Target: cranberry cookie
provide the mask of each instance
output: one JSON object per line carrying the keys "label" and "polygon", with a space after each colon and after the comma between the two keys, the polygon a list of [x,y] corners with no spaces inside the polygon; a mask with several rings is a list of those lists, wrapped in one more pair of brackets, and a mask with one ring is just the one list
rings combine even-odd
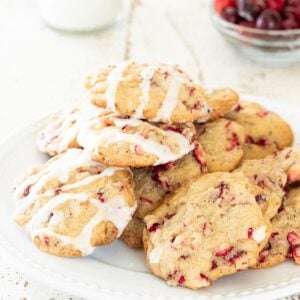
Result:
{"label": "cranberry cookie", "polygon": [[293,189],[288,193],[287,198],[283,203],[283,206],[278,214],[271,220],[272,228],[272,233],[269,241],[262,252],[260,254],[256,268],[263,268],[272,266],[280,263],[288,258],[293,258],[296,263],[300,264],[300,187]]}
{"label": "cranberry cookie", "polygon": [[261,207],[266,218],[270,219],[275,216],[280,206],[285,195],[285,187],[287,183],[294,183],[300,180],[300,150],[299,146],[294,148],[286,148],[282,151],[276,152],[262,159],[254,160],[248,160],[244,161],[240,168],[235,171],[239,172],[243,172],[250,180],[255,185],[260,188],[261,192],[260,194],[256,195],[256,201]]}
{"label": "cranberry cookie", "polygon": [[173,194],[165,198],[164,203],[144,219],[146,226],[143,237],[144,241],[145,255],[148,265],[152,272],[166,281],[171,285],[179,285],[194,289],[211,285],[212,281],[224,276],[250,267],[256,263],[260,251],[265,245],[270,235],[270,223],[264,218],[252,192],[252,186],[247,178],[241,173],[211,173],[203,176],[180,188]]}
{"label": "cranberry cookie", "polygon": [[132,117],[136,119],[144,119],[150,121],[170,123],[178,123],[200,121],[205,121],[211,119],[220,117],[231,110],[238,100],[238,95],[230,89],[225,89],[217,90],[209,94],[198,85],[192,82],[185,72],[174,66],[163,64],[157,64],[151,65],[126,62],[118,66],[109,66],[100,70],[93,74],[86,77],[85,82],[85,87],[88,92],[92,103],[100,107]]}
{"label": "cranberry cookie", "polygon": [[104,245],[110,243],[120,235],[130,220],[136,208],[133,178],[129,169],[105,166],[90,160],[88,153],[79,149],[71,149],[66,152],[56,156],[44,164],[33,167],[22,177],[18,180],[14,192],[14,197],[17,201],[14,216],[16,223],[23,227],[37,246],[43,251],[60,256],[82,256],[90,254],[96,246]]}
{"label": "cranberry cookie", "polygon": [[238,123],[244,127],[246,137],[244,147],[244,159],[257,159],[262,158],[276,151],[292,145],[293,141],[293,133],[288,123],[284,121],[281,117],[273,112],[267,110],[262,106],[256,103],[242,101],[236,106],[232,112],[228,113],[225,117]]}
{"label": "cranberry cookie", "polygon": [[79,144],[90,152],[93,159],[101,163],[114,166],[144,167],[162,164],[179,159],[194,148],[193,141],[195,133],[195,126],[191,123],[168,126],[166,125],[156,126],[144,121],[111,116],[108,116],[93,119],[80,129],[77,139]]}
{"label": "cranberry cookie", "polygon": [[36,143],[39,150],[43,152],[47,153],[52,156],[63,152],[71,148],[79,148],[77,140],[77,136],[80,128],[89,120],[109,114],[106,110],[100,108],[93,105],[87,105],[83,107],[74,107],[70,108],[59,114],[52,116],[47,126],[38,134]]}

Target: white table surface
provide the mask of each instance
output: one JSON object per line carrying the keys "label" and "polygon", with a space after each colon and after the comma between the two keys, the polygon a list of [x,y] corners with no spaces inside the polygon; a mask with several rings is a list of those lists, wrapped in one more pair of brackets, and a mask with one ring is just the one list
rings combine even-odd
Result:
{"label": "white table surface", "polygon": [[[50,29],[39,19],[39,13],[34,0],[0,0],[0,89],[0,141],[5,140],[15,129],[48,112],[54,111],[75,101],[80,100],[83,91],[81,84],[84,74],[102,65],[119,62],[125,59],[133,59],[141,61],[160,61],[178,64],[190,72],[192,76],[208,88],[226,86],[236,89],[240,92],[268,97],[278,101],[299,105],[300,85],[300,65],[282,69],[268,69],[246,61],[234,52],[212,27],[209,20],[207,0],[133,0],[127,3],[123,21],[108,30],[86,35],[67,34]],[[1,258],[0,248],[0,299],[79,299],[51,289],[32,280],[10,267]],[[300,299],[296,296],[292,299]]]}

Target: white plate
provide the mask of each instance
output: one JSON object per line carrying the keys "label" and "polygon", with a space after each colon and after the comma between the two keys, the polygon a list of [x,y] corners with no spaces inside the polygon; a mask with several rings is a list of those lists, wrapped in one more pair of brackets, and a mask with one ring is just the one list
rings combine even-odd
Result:
{"label": "white plate", "polygon": [[[14,205],[11,194],[14,178],[25,170],[27,166],[45,161],[47,157],[35,150],[35,136],[38,129],[45,123],[43,119],[24,128],[9,139],[1,148],[0,159],[1,163],[0,170],[1,177],[0,188],[2,194],[0,202],[0,245],[5,259],[17,269],[37,280],[47,285],[78,296],[95,299],[119,298],[142,299],[197,299],[238,298],[273,299],[299,291],[300,277],[300,268],[291,262],[286,262],[270,269],[262,270],[249,270],[225,277],[215,282],[212,287],[194,291],[179,287],[169,287],[165,282],[150,274],[144,263],[142,251],[131,249],[118,241],[109,246],[98,248],[91,257],[79,258],[61,258],[49,255],[37,250],[21,229],[12,222],[11,217]],[[247,99],[259,102],[282,115],[292,126],[295,133],[296,142],[300,143],[300,131],[297,127],[300,120],[298,110],[294,107],[278,102],[269,101],[252,96]]]}

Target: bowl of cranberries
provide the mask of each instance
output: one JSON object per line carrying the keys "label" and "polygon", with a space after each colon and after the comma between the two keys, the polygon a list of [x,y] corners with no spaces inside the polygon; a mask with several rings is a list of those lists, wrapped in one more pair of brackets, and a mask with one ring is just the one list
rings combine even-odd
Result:
{"label": "bowl of cranberries", "polygon": [[214,25],[231,44],[241,53],[253,61],[259,62],[271,66],[279,66],[292,64],[300,61],[300,0],[214,0],[212,3],[212,20]]}

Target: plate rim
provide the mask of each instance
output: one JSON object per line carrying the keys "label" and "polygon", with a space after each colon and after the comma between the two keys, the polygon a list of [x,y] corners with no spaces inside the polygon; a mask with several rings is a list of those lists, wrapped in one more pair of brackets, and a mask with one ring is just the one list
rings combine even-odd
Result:
{"label": "plate rim", "polygon": [[[30,257],[26,257],[24,253],[19,252],[18,259],[12,254],[18,250],[18,246],[6,240],[1,228],[0,229],[0,245],[2,249],[2,257],[8,261],[11,266],[44,285],[46,281],[48,286],[70,294],[91,299],[99,298],[99,296],[112,296],[135,299],[151,298],[152,299],[205,299],[234,298],[253,299],[253,295],[257,299],[266,299],[266,297],[276,298],[285,296],[299,291],[300,276],[295,276],[286,281],[282,281],[275,284],[270,284],[261,288],[249,288],[243,291],[223,294],[207,295],[200,295],[195,292],[195,296],[188,295],[172,296],[159,296],[148,294],[141,294],[134,292],[127,292],[118,290],[117,285],[115,289],[110,289],[81,282],[74,278],[67,276],[44,267],[40,264],[35,263]],[[12,132],[7,138],[2,141],[1,146],[0,159],[5,157],[15,142],[16,136],[22,133],[34,130],[49,118],[49,113],[43,116],[24,124]],[[268,102],[272,100],[264,97],[242,94],[241,99],[260,102]],[[285,105],[296,109],[296,105],[288,103]],[[30,272],[31,268],[35,269],[35,272]],[[282,105],[282,101],[276,100],[277,104],[279,101]],[[19,264],[21,258],[23,263]],[[45,277],[47,280],[41,280]]]}

